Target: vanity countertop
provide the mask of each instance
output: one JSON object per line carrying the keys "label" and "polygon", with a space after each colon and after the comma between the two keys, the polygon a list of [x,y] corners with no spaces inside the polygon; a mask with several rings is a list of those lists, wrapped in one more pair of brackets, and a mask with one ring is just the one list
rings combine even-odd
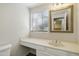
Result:
{"label": "vanity countertop", "polygon": [[60,42],[64,45],[62,46],[55,46],[48,43],[50,41],[46,39],[41,39],[29,38],[25,38],[20,40],[20,44],[22,45],[21,41],[22,42],[30,43],[34,44],[47,47],[49,48],[53,48],[62,50],[71,52],[76,53],[78,53],[79,55],[79,44],[74,42],[75,43],[71,42],[67,42],[63,41]]}

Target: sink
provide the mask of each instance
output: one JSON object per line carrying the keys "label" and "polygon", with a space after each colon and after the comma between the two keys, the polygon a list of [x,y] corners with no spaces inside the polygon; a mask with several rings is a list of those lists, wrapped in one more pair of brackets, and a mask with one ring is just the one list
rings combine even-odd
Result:
{"label": "sink", "polygon": [[49,40],[48,44],[55,46],[63,46],[62,41],[58,40]]}

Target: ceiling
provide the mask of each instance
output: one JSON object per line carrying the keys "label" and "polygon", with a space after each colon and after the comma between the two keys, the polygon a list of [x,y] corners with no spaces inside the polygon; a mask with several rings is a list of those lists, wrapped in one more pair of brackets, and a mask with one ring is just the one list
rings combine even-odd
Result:
{"label": "ceiling", "polygon": [[42,4],[44,3],[24,3],[25,6],[29,8],[31,8]]}

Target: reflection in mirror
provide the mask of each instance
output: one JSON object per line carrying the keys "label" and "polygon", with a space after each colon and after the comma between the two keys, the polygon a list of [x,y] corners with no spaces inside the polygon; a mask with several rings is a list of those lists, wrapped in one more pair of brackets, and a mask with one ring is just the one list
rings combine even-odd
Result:
{"label": "reflection in mirror", "polygon": [[69,6],[69,7],[63,9],[57,10],[51,10],[50,13],[50,31],[53,32],[69,32],[67,33],[72,32],[73,32],[73,6]]}
{"label": "reflection in mirror", "polygon": [[31,30],[36,31],[40,31],[41,30],[39,26],[42,24],[42,17],[40,13],[35,13],[32,15],[31,26]]}
{"label": "reflection in mirror", "polygon": [[32,13],[31,26],[31,31],[36,32],[47,32],[48,30],[48,11],[42,11],[40,12]]}
{"label": "reflection in mirror", "polygon": [[43,31],[48,31],[48,11],[44,11],[46,12],[43,12],[42,17],[43,21],[43,25],[42,25],[43,27]]}
{"label": "reflection in mirror", "polygon": [[60,17],[58,18],[54,18],[54,30],[59,31],[63,29],[62,23],[62,19],[64,19],[64,17]]}

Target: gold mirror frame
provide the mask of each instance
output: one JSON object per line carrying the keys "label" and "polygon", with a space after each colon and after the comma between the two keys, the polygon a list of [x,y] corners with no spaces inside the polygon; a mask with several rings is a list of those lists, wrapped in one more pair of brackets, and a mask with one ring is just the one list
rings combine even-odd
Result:
{"label": "gold mirror frame", "polygon": [[[64,33],[73,33],[73,5],[69,5],[71,6],[67,6],[67,7],[55,10],[50,10],[49,13],[49,28],[50,32],[54,32],[57,33],[55,32],[59,33],[57,32]],[[70,24],[71,30],[69,31],[53,31],[52,28],[52,17],[54,17],[50,14],[53,12],[64,10],[66,10],[70,8],[71,9],[70,16],[71,16],[69,20],[71,21],[71,26]],[[68,24],[68,26],[69,26],[69,25]]]}

